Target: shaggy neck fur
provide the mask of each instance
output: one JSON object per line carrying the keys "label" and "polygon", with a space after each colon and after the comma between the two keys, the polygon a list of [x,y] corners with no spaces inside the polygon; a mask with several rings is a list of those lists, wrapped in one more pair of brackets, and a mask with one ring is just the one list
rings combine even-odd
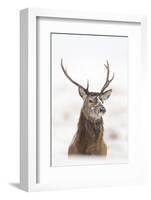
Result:
{"label": "shaggy neck fur", "polygon": [[86,148],[90,145],[95,144],[97,143],[98,139],[100,140],[103,136],[103,130],[104,132],[103,124],[103,120],[102,118],[98,120],[90,120],[86,118],[82,111],[81,112],[80,117],[79,119],[77,135],[79,136],[78,146],[79,146],[81,152],[84,152]]}

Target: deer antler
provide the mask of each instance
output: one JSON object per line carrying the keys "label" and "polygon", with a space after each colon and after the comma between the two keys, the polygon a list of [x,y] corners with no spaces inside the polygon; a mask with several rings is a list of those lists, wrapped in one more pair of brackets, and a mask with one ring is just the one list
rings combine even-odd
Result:
{"label": "deer antler", "polygon": [[61,59],[61,67],[66,77],[74,84],[79,87],[80,87],[88,94],[89,85],[89,81],[87,79],[87,88],[85,88],[81,85],[72,79],[68,74],[66,69],[64,68],[63,63],[63,59]]}
{"label": "deer antler", "polygon": [[107,75],[105,83],[102,88],[100,94],[103,94],[105,90],[109,85],[113,79],[114,77],[114,72],[112,77],[109,81],[109,76],[110,72],[109,67],[109,63],[107,59],[107,64],[104,64],[105,68],[106,66],[107,71]]}

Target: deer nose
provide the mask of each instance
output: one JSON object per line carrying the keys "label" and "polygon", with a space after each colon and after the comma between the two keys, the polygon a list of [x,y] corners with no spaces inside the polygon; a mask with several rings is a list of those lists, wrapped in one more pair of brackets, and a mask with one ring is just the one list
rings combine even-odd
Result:
{"label": "deer nose", "polygon": [[107,110],[103,107],[101,107],[100,109],[100,113],[101,112],[105,113],[106,111]]}

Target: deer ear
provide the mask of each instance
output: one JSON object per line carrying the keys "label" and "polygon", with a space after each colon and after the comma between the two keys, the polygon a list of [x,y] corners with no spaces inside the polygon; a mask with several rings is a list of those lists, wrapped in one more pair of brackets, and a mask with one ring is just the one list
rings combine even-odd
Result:
{"label": "deer ear", "polygon": [[103,102],[109,98],[112,92],[112,89],[108,90],[102,94],[101,93],[100,98],[102,101]]}
{"label": "deer ear", "polygon": [[86,91],[81,87],[78,87],[79,93],[82,98],[85,99],[87,95]]}

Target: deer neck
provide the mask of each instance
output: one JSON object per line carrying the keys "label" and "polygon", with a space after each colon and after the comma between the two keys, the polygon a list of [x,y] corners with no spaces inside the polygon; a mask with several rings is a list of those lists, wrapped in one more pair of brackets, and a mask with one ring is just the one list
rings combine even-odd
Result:
{"label": "deer neck", "polygon": [[103,137],[103,130],[104,132],[103,123],[103,118],[102,118],[98,120],[91,120],[85,117],[85,116],[82,111],[81,112],[78,125],[78,129],[77,133],[78,133],[81,139],[81,140],[86,141],[89,143],[91,143],[97,141],[98,138]]}

